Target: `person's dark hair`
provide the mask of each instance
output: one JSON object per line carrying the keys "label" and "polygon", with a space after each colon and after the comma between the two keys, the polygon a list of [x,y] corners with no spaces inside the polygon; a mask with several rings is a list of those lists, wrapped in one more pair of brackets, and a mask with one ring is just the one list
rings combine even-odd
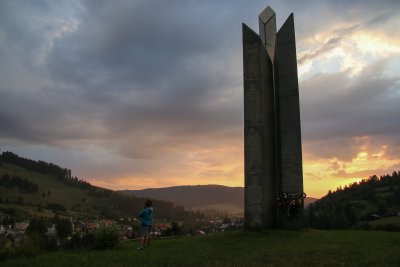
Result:
{"label": "person's dark hair", "polygon": [[149,198],[145,203],[145,207],[152,207],[152,202]]}

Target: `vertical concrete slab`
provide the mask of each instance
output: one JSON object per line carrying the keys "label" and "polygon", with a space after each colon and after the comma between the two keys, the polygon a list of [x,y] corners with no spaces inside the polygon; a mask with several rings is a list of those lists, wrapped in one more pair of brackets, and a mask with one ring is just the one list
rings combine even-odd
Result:
{"label": "vertical concrete slab", "polygon": [[265,87],[270,94],[270,97],[266,98],[265,109],[265,113],[271,115],[270,123],[266,124],[266,132],[271,135],[270,139],[273,140],[273,146],[265,147],[265,154],[268,155],[267,161],[265,165],[272,169],[267,173],[272,175],[271,179],[274,181],[268,184],[268,188],[265,188],[265,194],[272,197],[266,199],[268,207],[270,207],[270,212],[269,216],[273,222],[274,227],[276,227],[277,217],[276,219],[277,211],[276,207],[277,191],[277,176],[279,171],[278,167],[277,148],[278,137],[276,131],[277,127],[276,114],[276,106],[274,74],[275,48],[277,30],[276,23],[276,15],[273,9],[268,5],[259,15],[259,34],[264,48],[267,53],[267,56],[271,63],[266,66],[265,71],[262,76],[265,80]]}
{"label": "vertical concrete slab", "polygon": [[247,26],[243,24],[243,61],[244,83],[244,132],[245,140],[244,145],[245,157],[245,229],[259,229],[272,228],[276,220],[275,216],[270,216],[275,213],[275,200],[276,196],[275,185],[275,167],[274,114],[273,102],[274,104],[272,77],[272,61],[270,60],[259,36]]}
{"label": "vertical concrete slab", "polygon": [[263,134],[264,143],[263,146],[263,156],[265,160],[264,165],[264,208],[267,212],[266,214],[264,228],[268,229],[276,227],[276,200],[277,196],[276,191],[276,167],[277,163],[276,152],[276,140],[275,127],[276,123],[275,118],[275,106],[274,85],[273,62],[264,46],[260,46],[260,53],[261,79],[261,86],[263,94],[263,107],[262,111],[264,115]]}
{"label": "vertical concrete slab", "polygon": [[[279,145],[278,161],[279,163],[278,194],[283,192],[289,194],[303,194],[303,188],[302,156],[301,141],[300,115],[299,98],[299,92],[297,72],[297,63],[294,24],[293,14],[291,14],[278,32],[276,37],[275,58],[275,81],[277,100],[277,114],[279,138]],[[279,224],[284,228],[298,228],[302,220],[302,215],[300,214],[292,218],[288,218],[285,214],[279,214]],[[302,212],[303,208],[302,206],[299,211]]]}

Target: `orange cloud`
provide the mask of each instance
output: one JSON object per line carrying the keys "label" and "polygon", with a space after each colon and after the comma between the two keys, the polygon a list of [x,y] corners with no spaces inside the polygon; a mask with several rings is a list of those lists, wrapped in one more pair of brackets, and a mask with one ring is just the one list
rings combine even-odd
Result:
{"label": "orange cloud", "polygon": [[[353,140],[353,144],[358,148],[356,153],[352,155],[352,159],[348,161],[336,158],[324,159],[309,159],[304,162],[304,178],[305,190],[309,195],[321,197],[329,190],[334,190],[340,186],[344,186],[359,180],[367,178],[373,175],[383,175],[397,170],[393,169],[400,161],[400,159],[391,157],[386,155],[389,145],[383,145],[379,147],[374,146],[372,138],[368,136],[364,136],[362,137],[355,137]],[[307,154],[307,150],[303,153]]]}
{"label": "orange cloud", "polygon": [[[88,181],[99,186],[118,190],[127,189],[138,189],[164,187],[182,185],[215,184],[230,186],[244,186],[243,154],[242,141],[238,140],[237,142],[228,142],[214,148],[194,147],[185,153],[180,152],[180,159],[171,160],[165,165],[155,166],[154,171],[132,176],[127,173],[122,176],[114,177],[108,175],[103,177],[89,178]],[[376,146],[372,137],[367,136],[353,137],[349,159],[333,157],[329,158],[310,156],[310,151],[303,149],[303,163],[304,191],[311,197],[322,197],[330,190],[334,190],[338,187],[347,185],[375,174],[380,175],[393,172],[393,168],[400,160],[386,155],[389,145]]]}

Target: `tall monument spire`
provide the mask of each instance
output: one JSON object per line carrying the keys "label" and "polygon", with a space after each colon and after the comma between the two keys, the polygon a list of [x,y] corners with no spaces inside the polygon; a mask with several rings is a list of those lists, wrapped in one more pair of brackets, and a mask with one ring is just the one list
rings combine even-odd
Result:
{"label": "tall monument spire", "polygon": [[259,36],[243,23],[243,59],[244,81],[244,107],[245,195],[245,229],[294,228],[301,227],[304,200],[303,185],[301,139],[299,95],[293,13],[291,14],[277,34],[275,11],[269,6],[259,14]]}

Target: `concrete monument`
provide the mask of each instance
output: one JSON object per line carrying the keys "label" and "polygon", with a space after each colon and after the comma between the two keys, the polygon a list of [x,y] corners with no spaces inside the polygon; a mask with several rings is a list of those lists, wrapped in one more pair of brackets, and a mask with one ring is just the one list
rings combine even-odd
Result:
{"label": "concrete monument", "polygon": [[243,23],[243,59],[244,81],[244,114],[245,178],[245,229],[296,228],[301,227],[304,196],[303,187],[301,139],[299,98],[296,51],[293,14],[291,14],[277,33],[275,12],[268,6],[259,16],[259,36]]}

